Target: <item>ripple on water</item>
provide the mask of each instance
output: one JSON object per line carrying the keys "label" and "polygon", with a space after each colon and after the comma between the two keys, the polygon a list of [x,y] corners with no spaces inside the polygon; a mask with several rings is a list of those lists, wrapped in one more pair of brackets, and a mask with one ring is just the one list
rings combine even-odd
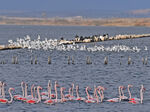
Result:
{"label": "ripple on water", "polygon": [[[9,105],[5,104],[0,104],[0,111],[6,112],[10,111],[15,112],[17,111],[22,112],[38,112],[36,111],[43,112],[41,111],[48,112],[50,111],[55,112],[93,112],[106,111],[110,112],[115,111],[135,111],[139,112],[144,111],[149,111],[149,107],[150,101],[149,97],[150,85],[150,79],[149,60],[150,46],[149,44],[150,38],[141,38],[139,39],[110,41],[95,43],[96,46],[101,46],[108,47],[116,45],[124,45],[131,48],[134,46],[136,46],[141,49],[140,52],[125,51],[115,52],[105,52],[107,51],[100,52],[96,52],[78,51],[74,50],[70,51],[61,51],[53,50],[55,51],[46,50],[48,51],[40,50],[32,50],[24,49],[1,51],[0,54],[0,61],[4,60],[7,64],[0,64],[0,80],[7,82],[6,91],[6,97],[9,97],[8,92],[9,87],[15,87],[15,94],[21,94],[20,82],[24,81],[28,84],[30,89],[32,84],[39,85],[43,87],[43,91],[47,91],[47,84],[50,79],[52,83],[52,93],[54,93],[54,81],[57,80],[60,86],[58,89],[59,99],[60,97],[60,87],[63,86],[67,89],[63,93],[67,94],[70,87],[72,83],[79,84],[79,91],[80,95],[84,97],[86,96],[85,89],[86,86],[89,86],[93,89],[89,91],[92,96],[93,90],[94,85],[102,85],[107,89],[104,91],[105,99],[118,97],[118,86],[122,85],[126,86],[129,84],[133,84],[133,88],[131,90],[133,97],[139,97],[140,84],[144,84],[146,90],[144,94],[144,99],[143,104],[136,105],[128,104],[128,102],[124,102],[116,103],[105,102],[97,104],[88,104],[84,102],[71,101],[62,104],[48,105],[41,103],[33,105],[28,104],[16,101]],[[36,26],[24,26],[24,28],[19,28],[22,26],[0,26],[0,33],[5,33],[1,39],[0,37],[0,42],[4,44],[10,39],[14,40],[18,37],[23,37],[27,34],[34,38],[32,39],[37,39],[37,34],[41,34],[41,39],[47,38],[58,39],[60,35],[69,39],[75,35],[75,34],[89,36],[87,35],[97,34],[105,32],[109,32],[111,36],[119,33],[124,34],[124,32],[133,33],[137,34],[140,33],[150,33],[148,28],[141,27],[139,28],[135,27],[127,28],[105,27],[52,27],[44,26],[46,27]],[[10,63],[13,56],[17,56],[19,64],[15,65]],[[74,57],[74,64],[68,65],[68,56]],[[148,58],[148,64],[143,66],[141,59],[147,56]],[[88,65],[86,63],[86,56],[90,56],[92,64]],[[36,56],[39,64],[31,64],[31,56],[34,60]],[[48,56],[51,56],[52,64],[48,65],[47,62]],[[133,64],[128,65],[127,61],[130,55]],[[107,55],[108,59],[108,64],[104,66],[104,59]],[[94,48],[93,44],[86,44],[86,46]],[[129,95],[126,88],[124,92],[127,97]],[[148,50],[144,50],[144,46],[147,46]],[[30,90],[28,88],[29,94]]]}

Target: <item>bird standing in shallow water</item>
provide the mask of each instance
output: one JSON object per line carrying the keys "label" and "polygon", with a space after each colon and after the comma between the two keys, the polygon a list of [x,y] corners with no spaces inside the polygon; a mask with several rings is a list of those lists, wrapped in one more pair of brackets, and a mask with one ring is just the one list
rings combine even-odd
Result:
{"label": "bird standing in shallow water", "polygon": [[143,103],[143,94],[145,90],[144,86],[142,85],[141,84],[140,95],[140,99],[138,98],[130,98],[129,101],[130,99],[129,103],[136,104],[142,103],[141,104]]}
{"label": "bird standing in shallow water", "polygon": [[5,98],[0,98],[0,103],[12,103],[13,99],[13,97],[11,93],[12,89],[14,91],[16,89],[12,88],[9,88],[8,92],[9,91],[10,98],[12,99],[9,100]]}

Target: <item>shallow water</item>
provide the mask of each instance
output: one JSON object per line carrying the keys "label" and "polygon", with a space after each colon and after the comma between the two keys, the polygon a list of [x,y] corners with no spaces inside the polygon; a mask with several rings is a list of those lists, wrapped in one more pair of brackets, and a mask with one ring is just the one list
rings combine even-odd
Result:
{"label": "shallow water", "polygon": [[[23,49],[11,50],[0,51],[0,61],[5,61],[6,64],[0,64],[0,71],[1,81],[5,81],[7,85],[6,90],[10,87],[15,87],[15,93],[13,94],[21,93],[20,81],[24,81],[29,84],[29,88],[33,84],[42,86],[45,92],[48,80],[51,80],[53,85],[55,80],[57,80],[60,86],[64,86],[66,88],[65,93],[67,94],[68,90],[72,83],[78,84],[80,89],[80,95],[85,97],[85,87],[89,86],[93,89],[89,92],[92,94],[94,85],[101,85],[108,89],[104,91],[105,99],[110,98],[118,97],[118,91],[117,89],[120,84],[126,86],[129,84],[133,84],[133,88],[131,90],[133,97],[139,97],[140,84],[143,84],[146,89],[144,95],[144,99],[143,104],[136,104],[138,105],[129,104],[128,102],[112,103],[105,102],[97,104],[87,104],[83,102],[79,102],[75,101],[71,102],[67,102],[62,104],[48,105],[41,103],[33,105],[15,101],[11,104],[0,104],[0,112],[9,112],[7,111],[16,112],[26,112],[24,111],[33,112],[40,112],[42,111],[47,112],[51,111],[55,112],[82,112],[87,111],[91,112],[108,111],[135,111],[144,112],[149,111],[150,99],[150,86],[149,88],[150,82],[150,64],[149,60],[150,48],[150,37],[144,38],[121,40],[100,42],[94,44],[107,46],[116,45],[136,46],[140,48],[140,52],[98,52],[76,51],[53,51],[35,50],[31,51],[27,49]],[[109,33],[110,35],[121,34],[133,34],[150,33],[150,28],[142,27],[124,27],[126,28],[118,27],[78,27],[72,26],[68,27],[50,26],[11,26],[0,26],[0,44],[7,44],[8,39],[16,40],[16,38],[20,37],[22,38],[27,35],[30,35],[32,39],[36,39],[38,34],[40,34],[42,39],[47,38],[58,39],[62,37],[69,39],[73,39],[76,34],[86,36],[97,34]],[[74,56],[74,64],[67,65],[68,56]],[[31,57],[37,57],[38,63],[37,65],[33,64],[31,66],[30,61]],[[12,59],[13,55],[18,57],[19,64],[11,64]],[[87,65],[86,63],[86,56],[90,56],[93,64]],[[142,57],[146,57],[147,56],[148,60],[148,64],[143,66],[142,62]],[[128,56],[130,56],[133,63],[130,65],[127,64]],[[47,62],[48,56],[51,56],[52,64],[48,65]],[[108,58],[108,65],[104,65],[104,58],[106,55]],[[128,96],[126,88],[124,91],[126,96]],[[148,50],[144,50],[144,46],[147,46]],[[8,92],[6,92],[8,98],[9,97]]]}

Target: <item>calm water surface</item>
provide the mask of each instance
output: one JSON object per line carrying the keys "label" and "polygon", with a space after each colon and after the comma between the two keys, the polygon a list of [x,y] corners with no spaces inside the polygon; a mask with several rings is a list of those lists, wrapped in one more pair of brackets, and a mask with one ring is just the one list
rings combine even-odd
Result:
{"label": "calm water surface", "polygon": [[[144,99],[143,104],[136,104],[138,105],[129,104],[128,102],[112,103],[105,102],[97,104],[87,104],[83,102],[67,102],[62,104],[48,105],[41,103],[33,105],[15,101],[11,104],[0,104],[0,112],[9,112],[7,111],[16,112],[56,112],[110,112],[125,111],[149,112],[150,98],[150,50],[150,37],[145,38],[133,39],[124,40],[110,41],[96,43],[94,44],[108,46],[120,44],[120,45],[133,46],[137,46],[142,50],[139,52],[99,52],[77,51],[55,51],[33,50],[32,53],[27,49],[8,50],[4,51],[0,51],[0,61],[4,60],[7,64],[0,64],[0,71],[1,81],[5,81],[7,85],[6,88],[7,91],[10,86],[15,88],[15,94],[21,93],[20,81],[24,81],[29,84],[29,88],[33,84],[42,86],[45,92],[48,80],[51,80],[53,85],[55,80],[57,80],[60,86],[64,86],[67,90],[65,91],[66,95],[68,90],[72,83],[78,84],[80,88],[80,94],[85,97],[85,87],[89,85],[92,89],[89,93],[93,94],[93,85],[101,85],[108,89],[104,91],[105,95],[105,99],[118,97],[118,91],[117,89],[120,84],[126,86],[129,84],[133,84],[132,93],[133,97],[139,97],[140,84],[143,84],[146,89],[144,95]],[[7,44],[9,39],[15,40],[19,37],[22,38],[27,35],[30,35],[32,39],[36,39],[38,34],[41,35],[41,39],[48,38],[56,38],[58,39],[62,37],[69,39],[73,39],[76,34],[86,36],[97,34],[109,33],[110,35],[123,34],[133,34],[150,33],[150,28],[144,27],[124,27],[126,28],[118,27],[76,27],[42,26],[0,26],[0,44]],[[67,65],[68,56],[74,56],[75,64]],[[12,56],[18,56],[19,64],[11,64],[11,60]],[[36,66],[35,64],[31,65],[30,62],[31,56],[33,57],[37,56],[38,63]],[[87,66],[85,61],[87,56],[91,56],[92,64]],[[148,64],[143,66],[141,59],[147,56],[148,58]],[[108,65],[103,65],[104,57],[108,55]],[[50,65],[47,64],[47,59],[50,55],[53,63]],[[132,60],[133,64],[129,65],[127,64],[128,56],[130,56]],[[128,96],[127,90],[128,89],[124,90],[126,96]],[[148,50],[144,50],[144,46],[147,46]],[[9,98],[8,92],[6,91],[7,98]]]}

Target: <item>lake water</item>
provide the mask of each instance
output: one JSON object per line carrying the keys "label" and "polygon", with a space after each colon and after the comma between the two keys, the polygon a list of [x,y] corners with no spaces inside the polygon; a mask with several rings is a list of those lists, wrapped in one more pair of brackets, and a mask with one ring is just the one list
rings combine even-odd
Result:
{"label": "lake water", "polygon": [[[8,91],[7,91],[9,87],[14,87],[16,91],[12,93],[16,94],[21,93],[21,89],[20,85],[21,81],[28,83],[29,87],[33,84],[42,86],[43,90],[41,91],[46,91],[47,84],[48,80],[51,80],[54,86],[54,81],[58,81],[59,85],[66,88],[65,93],[67,94],[70,87],[72,83],[78,84],[79,86],[80,95],[84,97],[86,96],[85,87],[89,86],[93,89],[90,92],[92,96],[94,85],[99,85],[103,86],[108,89],[104,91],[105,99],[118,97],[118,86],[122,85],[126,86],[129,84],[133,84],[133,88],[131,90],[132,96],[140,98],[139,93],[140,87],[142,83],[146,89],[144,93],[144,97],[143,104],[139,104],[135,105],[124,101],[117,103],[113,103],[104,101],[103,103],[98,103],[88,104],[84,102],[70,101],[71,102],[60,103],[53,105],[48,105],[41,103],[32,105],[16,101],[11,104],[0,104],[0,112],[9,112],[7,111],[16,112],[50,112],[48,111],[57,112],[100,112],[98,111],[107,112],[130,111],[143,112],[149,112],[150,98],[150,61],[150,37],[145,38],[108,41],[95,43],[93,44],[99,45],[109,46],[118,45],[125,45],[130,47],[135,46],[141,49],[139,52],[126,51],[116,52],[112,52],[100,51],[96,52],[80,51],[61,51],[55,50],[51,51],[47,50],[32,50],[24,49],[8,50],[0,51],[0,61],[5,61],[6,64],[0,64],[0,80],[6,82],[6,95],[9,99]],[[96,34],[102,34],[107,33],[111,35],[122,34],[137,34],[150,33],[150,28],[146,27],[94,27],[60,26],[11,26],[8,25],[4,26],[0,26],[0,44],[7,44],[9,39],[16,40],[16,38],[22,38],[27,35],[30,35],[31,39],[36,39],[39,34],[43,40],[45,38],[59,39],[63,37],[67,39],[73,39],[76,34],[79,35],[88,36]],[[67,65],[68,56],[74,56],[74,64]],[[19,64],[11,64],[12,57],[17,55]],[[31,65],[30,61],[31,57],[37,57],[38,64],[33,64]],[[143,56],[148,58],[148,64],[143,66],[142,60]],[[87,55],[91,57],[92,64],[88,65],[86,63],[86,59]],[[47,62],[48,56],[51,56],[52,64],[48,65]],[[104,66],[104,59],[106,55],[108,58],[108,64]],[[129,65],[127,61],[129,56],[130,56],[133,63]],[[127,89],[125,89],[124,92],[126,96],[128,96]],[[92,45],[93,43],[89,44],[85,44],[88,46]],[[145,45],[148,48],[145,51]],[[58,92],[60,96],[60,92],[58,91]]]}

